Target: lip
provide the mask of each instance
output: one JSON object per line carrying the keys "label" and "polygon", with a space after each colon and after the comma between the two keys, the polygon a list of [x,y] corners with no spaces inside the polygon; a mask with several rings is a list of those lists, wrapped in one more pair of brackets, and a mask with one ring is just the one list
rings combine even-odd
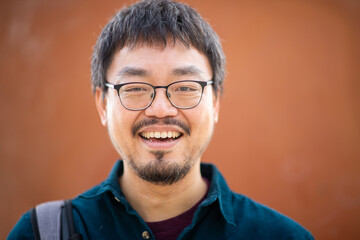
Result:
{"label": "lip", "polygon": [[[154,150],[168,150],[178,144],[181,140],[184,135],[184,131],[180,128],[176,126],[170,125],[150,125],[152,126],[145,127],[139,130],[137,134],[141,141],[146,147],[146,148]],[[181,133],[180,137],[176,139],[171,139],[168,141],[153,141],[145,139],[139,135],[142,132],[167,132],[169,131],[173,131]]]}
{"label": "lip", "polygon": [[167,141],[155,141],[147,140],[139,136],[139,137],[144,145],[146,146],[146,148],[154,150],[168,150],[174,147],[180,142],[182,137],[177,138],[179,139],[174,139]]}
{"label": "lip", "polygon": [[161,132],[166,131],[172,131],[181,132],[179,133],[184,134],[184,130],[179,127],[172,125],[150,125],[152,126],[148,126],[141,129],[137,132],[138,134],[142,132],[148,132],[146,131],[152,132],[150,131],[157,132],[155,131]]}

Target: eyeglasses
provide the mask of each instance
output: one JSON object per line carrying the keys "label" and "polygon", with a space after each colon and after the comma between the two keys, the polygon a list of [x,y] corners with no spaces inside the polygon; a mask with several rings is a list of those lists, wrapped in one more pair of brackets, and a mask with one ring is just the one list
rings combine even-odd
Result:
{"label": "eyeglasses", "polygon": [[113,84],[106,82],[105,87],[116,89],[121,103],[126,109],[135,111],[138,110],[143,110],[149,107],[152,103],[155,98],[156,94],[156,89],[161,88],[166,89],[166,95],[172,105],[177,108],[182,109],[188,109],[196,107],[200,102],[202,98],[203,93],[205,86],[214,84],[212,80],[206,81],[185,80],[181,81],[174,82],[166,86],[154,86],[150,84],[142,82],[133,82],[121,84]]}

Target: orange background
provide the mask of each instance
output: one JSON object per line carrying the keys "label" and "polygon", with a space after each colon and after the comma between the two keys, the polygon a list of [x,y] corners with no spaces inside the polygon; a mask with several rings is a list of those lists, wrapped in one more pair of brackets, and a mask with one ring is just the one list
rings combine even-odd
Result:
{"label": "orange background", "polygon": [[[212,141],[202,161],[215,163],[226,177],[230,186],[235,190],[284,213],[297,221],[311,231],[317,239],[360,239],[360,2],[356,0],[271,0],[214,1],[186,0],[188,4],[196,8],[220,35],[228,62],[227,75],[219,122]],[[91,92],[89,70],[92,48],[100,31],[114,12],[126,3],[118,0],[90,1],[2,0],[0,4],[0,72],[1,76],[0,99],[1,116],[0,121],[0,239],[4,239],[24,211],[43,201],[73,197],[105,179],[117,156],[98,117]]]}

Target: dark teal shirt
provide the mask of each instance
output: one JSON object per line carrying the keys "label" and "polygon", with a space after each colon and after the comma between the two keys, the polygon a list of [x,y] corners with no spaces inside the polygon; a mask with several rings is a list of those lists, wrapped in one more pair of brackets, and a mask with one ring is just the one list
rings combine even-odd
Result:
{"label": "dark teal shirt", "polygon": [[[236,239],[249,240],[259,239],[263,240],[270,239],[282,240],[299,239],[313,239],[310,233],[294,221],[283,215],[244,196],[231,191],[220,173],[214,165],[208,164],[201,164],[201,174],[210,181],[210,187],[208,195],[195,212],[192,223],[181,232],[178,239],[199,240],[205,239],[209,240]],[[127,240],[140,239],[155,239],[149,228],[144,221],[128,202],[120,189],[118,178],[123,174],[123,161],[118,161],[111,172],[107,180],[75,198],[73,202],[73,209],[76,231],[81,233],[84,239],[122,239]],[[30,219],[30,213],[26,212],[20,219],[8,237],[8,239],[34,239]]]}

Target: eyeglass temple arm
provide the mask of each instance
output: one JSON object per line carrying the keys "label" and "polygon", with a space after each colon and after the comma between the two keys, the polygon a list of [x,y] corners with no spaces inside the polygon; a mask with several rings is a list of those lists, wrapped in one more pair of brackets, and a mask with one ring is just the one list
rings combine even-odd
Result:
{"label": "eyeglass temple arm", "polygon": [[115,85],[114,85],[110,83],[106,82],[105,85],[106,87],[115,89]]}

